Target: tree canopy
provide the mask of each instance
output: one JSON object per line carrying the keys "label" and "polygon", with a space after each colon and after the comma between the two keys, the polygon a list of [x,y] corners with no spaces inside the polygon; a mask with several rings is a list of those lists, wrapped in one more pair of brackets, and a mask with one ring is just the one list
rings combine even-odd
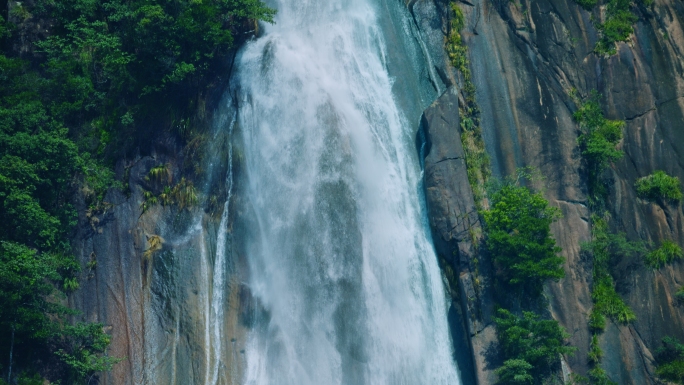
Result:
{"label": "tree canopy", "polygon": [[[189,117],[197,113],[202,93],[225,77],[235,44],[249,37],[257,27],[257,20],[272,22],[275,11],[258,0],[36,0],[13,3],[9,13],[0,18],[0,204],[0,368],[8,375],[13,366],[27,372],[45,368],[34,363],[59,361],[62,384],[73,383],[98,371],[108,370],[117,360],[104,355],[109,339],[101,324],[72,323],[67,320],[76,313],[64,305],[65,295],[78,288],[79,264],[72,255],[69,238],[77,219],[73,196],[78,191],[85,192],[86,203],[93,207],[100,205],[108,188],[117,185],[110,166],[122,153],[141,145],[143,139],[150,136],[150,127],[168,129],[180,135],[187,129]],[[26,39],[19,32],[39,25],[45,30]],[[162,124],[150,124],[160,119]]]}
{"label": "tree canopy", "polygon": [[560,217],[559,210],[550,206],[540,193],[532,193],[528,188],[510,183],[506,183],[490,197],[491,208],[483,213],[487,237],[486,244],[505,282],[513,286],[526,290],[531,294],[540,292],[543,284],[547,279],[558,279],[564,276],[563,264],[564,259],[558,255],[561,250],[551,236],[550,225]]}

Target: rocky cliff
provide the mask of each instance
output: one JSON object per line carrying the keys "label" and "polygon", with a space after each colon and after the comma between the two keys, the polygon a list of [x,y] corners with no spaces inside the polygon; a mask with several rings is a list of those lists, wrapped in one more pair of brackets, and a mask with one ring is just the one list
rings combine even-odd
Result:
{"label": "rocky cliff", "polygon": [[[228,128],[232,105],[222,105],[207,118],[210,127],[183,148],[176,140],[163,133],[154,141],[149,155],[119,162],[117,168],[118,176],[129,184],[129,191],[109,190],[103,207],[96,210],[88,209],[81,203],[79,226],[74,239],[74,250],[85,269],[80,290],[69,296],[72,306],[82,311],[83,320],[103,323],[112,337],[108,355],[124,358],[112,371],[101,374],[101,384],[197,384],[219,379],[220,383],[236,383],[241,375],[245,331],[249,326],[251,296],[243,283],[245,269],[239,248],[240,230],[234,223],[242,214],[234,210],[236,200],[242,199],[237,187],[227,192],[231,182],[228,172],[239,179],[239,160],[214,165],[211,161],[215,157],[227,160],[231,144]],[[184,177],[192,177],[198,185],[199,202],[185,207],[177,202],[161,205],[162,185],[176,186]],[[163,184],[155,183],[149,170],[160,166],[165,168]],[[202,152],[201,159],[193,159],[192,151]],[[159,196],[157,203],[150,202],[150,196]]]}
{"label": "rocky cliff", "polygon": [[[547,178],[546,198],[563,212],[563,218],[553,226],[554,235],[566,259],[565,278],[546,287],[552,315],[571,333],[570,343],[578,348],[574,356],[566,357],[568,370],[585,376],[589,368],[587,354],[591,337],[587,319],[591,310],[592,264],[581,252],[581,243],[591,239],[586,181],[577,140],[580,131],[572,115],[577,108],[575,96],[586,97],[594,88],[602,95],[601,103],[607,118],[625,120],[624,138],[619,146],[626,155],[610,167],[608,207],[612,231],[626,233],[629,239],[657,243],[668,238],[684,246],[683,214],[681,204],[653,203],[636,198],[635,180],[660,169],[684,181],[684,111],[682,82],[684,37],[681,23],[684,11],[680,2],[656,0],[652,6],[634,6],[639,18],[629,42],[618,44],[616,55],[602,57],[592,52],[599,36],[594,22],[600,14],[591,14],[570,0],[551,0],[512,2],[475,0],[458,3],[466,18],[465,28],[461,33],[468,48],[472,74],[485,142],[495,176],[511,175],[517,167],[534,166]],[[459,272],[460,306],[471,341],[474,370],[479,384],[492,384],[493,357],[487,355],[487,346],[493,346],[488,298],[469,294],[488,295],[469,290],[469,282],[477,278],[472,262],[478,257],[480,265],[488,259],[472,252],[471,240],[461,234],[478,223],[472,216],[473,202],[463,164],[455,96],[449,91],[424,113],[423,126],[434,152],[426,151],[425,178],[430,219],[437,250],[450,262],[446,273]],[[612,380],[620,384],[655,384],[653,355],[664,335],[684,339],[684,311],[673,295],[684,280],[684,262],[679,262],[654,271],[645,267],[641,257],[628,257],[610,267],[620,295],[635,312],[637,320],[629,324],[610,323],[599,339],[605,355],[602,365]],[[425,35],[448,34],[448,3],[426,0],[412,3],[414,14]],[[442,56],[435,62],[444,82],[452,88],[461,86]],[[425,9],[433,9],[432,17],[426,17]]]}
{"label": "rocky cliff", "polygon": [[[598,90],[606,117],[627,121],[621,148],[626,155],[612,166],[608,201],[612,230],[625,232],[630,239],[656,243],[669,238],[684,246],[684,216],[681,205],[651,203],[636,198],[634,180],[660,169],[684,181],[684,105],[682,4],[673,0],[656,0],[652,6],[638,6],[639,21],[630,42],[618,44],[617,54],[603,58],[592,52],[599,36],[591,14],[570,0],[505,1],[463,0],[459,5],[466,17],[466,27],[462,34],[468,50],[485,143],[495,176],[510,175],[517,167],[534,166],[547,178],[546,198],[564,214],[552,231],[566,258],[566,277],[546,288],[551,314],[571,335],[569,342],[578,348],[576,355],[567,357],[567,370],[584,375],[589,368],[587,354],[591,337],[587,319],[591,310],[592,264],[581,252],[581,243],[591,239],[586,180],[577,143],[579,129],[571,114],[577,109],[575,95],[586,96],[594,89]],[[130,196],[112,190],[106,198],[111,206],[82,215],[75,244],[83,265],[89,265],[82,288],[70,299],[88,320],[102,322],[111,327],[112,343],[110,354],[126,358],[101,380],[106,384],[172,383],[203,382],[210,366],[229,382],[238,378],[245,332],[250,323],[250,295],[241,282],[245,272],[239,247],[228,247],[226,313],[220,328],[226,342],[220,348],[224,357],[233,357],[233,362],[216,363],[210,325],[212,281],[222,206],[184,209],[156,205],[143,213],[144,191],[155,190],[145,179],[152,167],[170,163],[174,180],[181,178],[184,161],[182,149],[161,140],[151,155],[120,163],[119,174],[130,184]],[[443,0],[417,0],[408,3],[434,65],[436,88],[448,89],[424,114],[419,131],[418,149],[425,155],[425,190],[434,242],[453,300],[449,316],[464,384],[491,384],[495,382],[496,338],[492,322],[491,263],[485,252],[477,248],[481,233],[460,139],[458,104],[463,102],[459,77],[449,62],[443,45],[449,32],[449,7]],[[638,319],[630,324],[610,323],[599,339],[605,355],[602,364],[612,380],[622,384],[655,384],[653,354],[666,334],[684,340],[684,309],[674,300],[674,291],[684,283],[684,261],[654,271],[646,268],[640,258],[626,258],[612,267],[618,291],[635,312]],[[230,212],[228,230],[229,245],[241,237],[240,229],[230,224],[248,220],[245,213]],[[204,187],[207,194],[226,174],[223,168]],[[151,239],[162,239],[161,248],[153,247]],[[238,185],[232,199],[241,199]]]}

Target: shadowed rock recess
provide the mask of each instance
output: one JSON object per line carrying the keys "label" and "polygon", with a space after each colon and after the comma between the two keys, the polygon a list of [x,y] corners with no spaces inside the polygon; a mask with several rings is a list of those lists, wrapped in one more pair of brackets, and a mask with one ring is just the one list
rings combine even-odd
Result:
{"label": "shadowed rock recess", "polygon": [[[564,371],[587,376],[591,333],[587,321],[592,308],[592,260],[581,252],[581,244],[591,239],[587,179],[578,145],[579,128],[573,117],[578,100],[597,90],[605,117],[627,122],[619,146],[625,155],[609,167],[607,207],[612,232],[624,232],[628,239],[656,244],[669,239],[684,247],[684,214],[681,203],[647,201],[637,198],[634,182],[660,169],[684,182],[684,4],[678,0],[655,0],[653,5],[632,7],[639,19],[628,42],[618,43],[616,55],[602,57],[593,52],[599,34],[591,14],[571,0],[462,0],[458,4],[466,19],[461,35],[467,47],[484,140],[494,177],[512,175],[518,167],[530,166],[539,169],[546,179],[545,198],[564,215],[551,229],[565,259],[565,277],[544,287],[551,317],[559,321],[570,335],[568,342],[578,350],[563,360]],[[183,151],[167,143],[159,143],[153,156],[120,163],[118,175],[131,185],[130,197],[112,190],[106,200],[113,205],[103,212],[81,216],[75,247],[83,265],[98,261],[79,291],[70,297],[71,304],[84,311],[84,319],[106,323],[112,337],[110,355],[126,358],[109,373],[101,375],[101,384],[176,384],[241,383],[246,335],[262,310],[245,284],[246,264],[240,240],[246,237],[238,223],[249,223],[254,214],[235,209],[245,197],[239,172],[219,198],[227,198],[225,221],[221,221],[223,210],[181,209],[157,205],[143,213],[144,191],[156,189],[144,178],[153,167],[170,163],[174,182],[183,175]],[[493,265],[482,244],[481,224],[468,177],[459,121],[460,79],[444,49],[451,13],[447,0],[415,0],[407,2],[426,57],[431,58],[430,80],[441,96],[424,112],[417,130],[416,146],[422,157],[425,197],[435,250],[452,300],[448,315],[456,360],[463,384],[495,384],[494,369],[500,365],[494,322]],[[663,337],[671,336],[684,341],[684,307],[674,294],[684,283],[684,260],[677,261],[655,271],[645,266],[641,256],[623,258],[610,266],[618,294],[635,312],[636,320],[626,325],[609,321],[599,340],[604,353],[601,365],[612,381],[625,385],[656,384],[654,355]],[[220,310],[222,317],[218,323],[212,294],[217,275],[215,267],[225,270],[225,295]],[[216,165],[204,187],[207,196],[226,179],[230,165]],[[210,151],[225,151],[235,140],[216,136]],[[216,112],[217,121],[231,120],[230,105]],[[155,236],[162,237],[161,249],[150,251]],[[217,262],[223,249],[225,265]]]}

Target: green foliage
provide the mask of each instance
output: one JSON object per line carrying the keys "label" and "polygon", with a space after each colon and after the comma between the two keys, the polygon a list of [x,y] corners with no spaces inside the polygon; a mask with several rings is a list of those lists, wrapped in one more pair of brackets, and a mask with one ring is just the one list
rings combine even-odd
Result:
{"label": "green foliage", "polygon": [[199,202],[198,194],[192,182],[183,178],[182,178],[180,182],[171,189],[170,194],[171,199],[170,201],[178,205],[181,209],[196,206]]}
{"label": "green foliage", "polygon": [[92,323],[86,324],[80,323],[73,326],[66,326],[62,332],[61,341],[62,348],[55,353],[66,363],[70,370],[71,381],[76,382],[80,382],[94,373],[98,372],[109,371],[114,365],[122,360],[121,358],[115,358],[105,355],[106,349],[110,342],[110,337],[104,332],[102,324]]}
{"label": "green foliage", "polygon": [[595,53],[602,54],[612,55],[616,53],[616,42],[629,41],[630,36],[634,32],[633,25],[638,19],[631,10],[630,4],[630,0],[609,0],[606,7],[606,18],[604,22],[596,27],[601,33],[601,37],[595,47]]}
{"label": "green foliage", "polygon": [[460,72],[462,82],[461,91],[466,105],[458,105],[461,118],[461,139],[464,150],[468,177],[478,209],[482,209],[482,202],[486,196],[484,187],[491,174],[489,157],[485,150],[480,124],[479,111],[475,97],[475,89],[470,71],[467,47],[463,41],[460,32],[465,26],[465,17],[461,9],[456,2],[450,2],[451,15],[450,28],[446,43],[446,50],[452,65]]}
{"label": "green foliage", "polygon": [[524,312],[521,318],[504,309],[499,309],[495,321],[497,329],[498,338],[502,348],[506,362],[503,367],[499,368],[500,382],[506,384],[513,384],[538,383],[552,373],[560,363],[560,355],[573,353],[575,348],[565,345],[564,341],[569,336],[555,320],[541,320],[534,312]]}
{"label": "green foliage", "polygon": [[622,131],[625,125],[623,121],[605,119],[599,103],[599,96],[594,90],[587,100],[583,102],[574,114],[574,118],[579,124],[581,131],[578,141],[588,174],[588,183],[590,199],[594,205],[603,200],[607,193],[605,185],[601,180],[602,173],[610,163],[619,159],[623,156],[623,152],[617,149],[616,146],[622,138]]}
{"label": "green foliage", "polygon": [[656,172],[648,176],[638,179],[635,184],[637,194],[640,198],[647,199],[651,201],[655,201],[659,199],[677,201],[682,200],[682,193],[679,179],[676,177],[672,177],[661,171],[656,171]]}
{"label": "green foliage", "polygon": [[604,369],[598,366],[593,367],[588,373],[591,380],[592,385],[617,385],[617,383],[611,381]]}
{"label": "green foliage", "polygon": [[0,344],[9,347],[9,335],[7,331],[13,330],[21,339],[32,340],[45,340],[55,332],[50,318],[67,313],[67,309],[57,303],[47,300],[55,291],[54,283],[59,282],[68,276],[68,272],[74,270],[76,265],[74,261],[63,258],[59,255],[51,253],[40,253],[18,243],[3,241],[0,246],[0,328],[3,332],[2,338],[7,344]]}
{"label": "green foliage", "polygon": [[561,216],[559,210],[550,206],[540,193],[533,194],[528,188],[506,183],[490,197],[491,209],[484,212],[485,228],[487,235],[486,244],[500,270],[505,282],[535,295],[540,293],[543,283],[548,279],[560,279],[565,274],[562,266],[564,259],[557,254],[562,250],[556,244],[550,233],[550,225]]}
{"label": "green foliage", "polygon": [[684,257],[684,253],[679,245],[671,241],[667,240],[662,243],[660,247],[646,254],[645,261],[648,266],[653,269],[657,269],[665,265],[681,259]]}
{"label": "green foliage", "polygon": [[[211,81],[209,77],[222,66],[234,43],[235,35],[250,20],[257,19],[272,22],[275,11],[267,7],[259,0],[188,1],[178,0],[109,0],[98,2],[87,0],[38,0],[32,12],[38,16],[54,20],[53,34],[36,45],[46,54],[45,73],[54,82],[46,89],[53,101],[50,112],[70,123],[91,123],[92,130],[86,134],[105,146],[114,139],[119,142],[127,140],[138,122],[146,120],[153,111],[188,115],[196,98]],[[182,120],[188,116],[177,116]]]}
{"label": "green foliage", "polygon": [[675,293],[675,297],[676,297],[678,301],[683,302],[684,302],[684,286],[683,286],[678,289],[679,290]]}
{"label": "green foliage", "polygon": [[171,165],[167,163],[153,167],[149,172],[147,177],[145,179],[149,181],[152,181],[158,184],[171,184],[172,178]]}
{"label": "green foliage", "polygon": [[576,0],[574,1],[585,9],[589,11],[595,7],[598,3],[598,0]]}
{"label": "green foliage", "polygon": [[[633,25],[638,19],[631,9],[632,7],[630,0],[606,0],[606,6],[605,19],[603,23],[599,23],[596,27],[600,33],[600,38],[597,42],[594,50],[597,54],[604,55],[612,55],[616,53],[616,42],[628,41],[632,33],[634,32]],[[574,1],[588,11],[590,11],[600,2],[597,0],[576,0]],[[647,6],[652,4],[653,0],[641,0],[641,3]]]}
{"label": "green foliage", "polygon": [[594,334],[591,341],[590,348],[588,355],[590,362],[597,364],[601,361],[603,356],[603,352],[599,345],[598,336],[599,335]]}
{"label": "green foliage", "polygon": [[[43,378],[39,374],[35,373],[21,372],[16,378],[16,385],[43,385]],[[0,380],[0,385],[7,385],[7,382],[1,379]]]}
{"label": "green foliage", "polygon": [[580,375],[576,373],[571,373],[570,376],[569,381],[565,383],[567,384],[565,385],[578,385],[589,384],[589,380],[587,377]]}
{"label": "green foliage", "polygon": [[45,346],[58,347],[57,354],[69,368],[68,372],[78,379],[104,369],[108,370],[117,359],[110,358],[103,354],[110,340],[99,324],[79,324],[72,326],[66,321],[66,317],[75,314],[72,310],[62,305],[58,300],[61,296],[59,288],[61,282],[65,282],[62,289],[67,291],[76,289],[79,282],[72,275],[80,269],[72,257],[55,253],[39,252],[17,243],[3,241],[0,245],[0,330],[6,331],[0,334],[0,351],[3,357],[8,357],[11,341],[10,333],[14,331],[16,343],[15,356],[18,350],[28,357],[32,354],[45,354]]}
{"label": "green foliage", "polygon": [[[197,191],[192,182],[183,177],[175,186],[164,186],[161,193],[156,197],[152,191],[144,191],[143,196],[144,200],[141,204],[141,209],[144,214],[151,206],[161,203],[165,206],[176,205],[181,209],[195,207],[199,202],[199,196]],[[167,172],[168,166],[159,166],[152,169],[146,179],[161,180],[161,184],[171,181],[170,173]]]}
{"label": "green foliage", "polygon": [[534,379],[529,372],[534,367],[523,359],[510,359],[505,361],[503,365],[494,371],[498,377],[497,384],[509,385],[518,384],[533,384]]}
{"label": "green foliage", "polygon": [[628,323],[634,321],[636,317],[633,311],[624,302],[615,290],[615,285],[610,275],[604,275],[599,280],[594,282],[594,286],[592,292],[592,299],[594,302],[594,307],[590,316],[590,327],[602,330],[605,328],[605,318],[606,316],[617,322],[624,323]]}
{"label": "green foliage", "polygon": [[616,291],[614,282],[609,270],[610,261],[626,256],[644,253],[644,246],[640,242],[628,242],[623,234],[613,234],[609,232],[607,220],[593,214],[592,219],[592,241],[583,245],[583,249],[591,253],[594,261],[593,274],[594,285],[592,291],[592,297],[594,305],[589,321],[591,329],[600,330],[605,329],[605,318],[608,317],[617,322],[627,323],[636,319],[632,310],[625,304]]}
{"label": "green foliage", "polygon": [[[174,121],[187,121],[209,84],[216,84],[216,72],[225,67],[237,36],[244,36],[256,19],[272,22],[275,12],[259,0],[103,0],[37,0],[14,5],[12,18],[24,20],[33,19],[48,22],[50,35],[30,33],[35,42],[21,38],[21,44],[32,43],[35,55],[23,54],[31,60],[20,60],[11,50],[20,37],[12,32],[17,28],[0,18],[0,146],[0,347],[1,357],[8,357],[12,335],[16,335],[16,348],[26,369],[37,362],[44,364],[57,354],[64,364],[72,382],[98,371],[107,370],[117,361],[103,355],[108,338],[99,324],[70,325],[66,318],[74,312],[62,305],[64,294],[78,289],[80,285],[76,275],[80,268],[69,252],[69,237],[78,216],[70,203],[76,190],[82,192],[91,212],[108,206],[104,200],[107,189],[118,186],[107,160],[141,143],[153,128],[177,126]],[[184,208],[198,203],[198,195],[191,182],[183,180],[169,191],[175,203]],[[157,178],[165,177],[162,169]]]}
{"label": "green foliage", "polygon": [[662,339],[663,346],[656,351],[656,375],[662,379],[677,384],[684,384],[684,344],[671,337],[666,337]]}
{"label": "green foliage", "polygon": [[75,145],[68,137],[68,130],[50,116],[42,101],[39,92],[39,79],[29,71],[27,62],[0,55],[0,217],[4,219],[0,223],[0,239],[26,244],[33,247],[46,248],[56,247],[75,220],[75,213],[68,201],[67,196],[74,173],[83,169],[84,161]]}

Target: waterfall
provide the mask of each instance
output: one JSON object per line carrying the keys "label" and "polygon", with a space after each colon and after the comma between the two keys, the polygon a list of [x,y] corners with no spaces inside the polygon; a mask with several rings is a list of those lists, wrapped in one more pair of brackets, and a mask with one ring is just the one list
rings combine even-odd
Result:
{"label": "waterfall", "polygon": [[[411,65],[413,57],[397,62],[384,27],[388,12],[402,8],[401,1],[347,0],[278,0],[276,25],[266,26],[262,37],[248,43],[237,58],[235,80],[246,180],[243,189],[254,217],[245,245],[249,267],[249,286],[258,308],[245,351],[246,365],[244,383],[251,385],[404,384],[460,384],[452,354],[442,279],[421,208],[420,169],[414,143],[417,116],[408,117],[400,100],[422,100],[408,94],[420,80]],[[401,44],[415,45],[413,51],[422,51],[405,30]],[[389,69],[402,67],[399,77]]]}
{"label": "waterfall", "polygon": [[[208,321],[205,327],[205,347],[211,347],[211,351],[207,352],[207,361],[208,367],[205,373],[205,385],[218,385],[221,374],[224,337],[223,333],[224,313],[224,296],[226,289],[226,279],[225,275],[226,265],[226,256],[228,244],[227,229],[230,210],[229,205],[232,197],[233,171],[233,148],[230,144],[228,155],[228,170],[225,181],[227,194],[219,224],[216,242],[216,251],[213,270],[211,306],[207,300],[207,307]],[[229,137],[232,134],[236,120],[234,114],[228,124]],[[206,253],[205,248],[202,253]]]}

